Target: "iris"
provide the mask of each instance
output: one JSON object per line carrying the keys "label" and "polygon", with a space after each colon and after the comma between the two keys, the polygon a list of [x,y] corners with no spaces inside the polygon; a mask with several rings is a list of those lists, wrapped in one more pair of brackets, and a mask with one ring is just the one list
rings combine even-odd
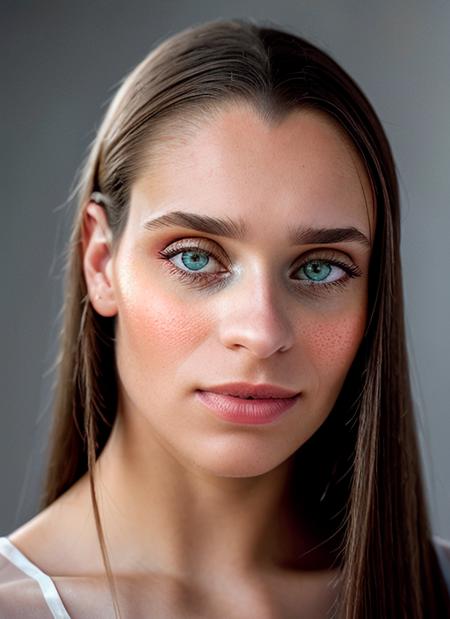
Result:
{"label": "iris", "polygon": [[[200,269],[204,267],[208,263],[209,259],[207,255],[196,251],[182,251],[183,258],[182,256],[182,261],[185,266],[189,268]],[[187,254],[191,257],[187,259],[184,257]],[[193,262],[193,264],[188,264],[189,260]]]}
{"label": "iris", "polygon": [[302,267],[306,275],[315,281],[321,281],[326,278],[330,274],[331,270],[331,265],[325,262],[319,261],[311,261]]}

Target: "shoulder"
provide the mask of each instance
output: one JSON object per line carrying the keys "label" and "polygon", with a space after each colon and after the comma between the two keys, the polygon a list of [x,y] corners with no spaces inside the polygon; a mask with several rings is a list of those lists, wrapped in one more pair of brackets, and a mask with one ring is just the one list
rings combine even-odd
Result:
{"label": "shoulder", "polygon": [[41,590],[36,582],[20,572],[6,557],[0,554],[0,617],[8,617],[8,619],[31,619],[37,617],[44,619],[48,617],[50,619],[49,610],[43,598]]}

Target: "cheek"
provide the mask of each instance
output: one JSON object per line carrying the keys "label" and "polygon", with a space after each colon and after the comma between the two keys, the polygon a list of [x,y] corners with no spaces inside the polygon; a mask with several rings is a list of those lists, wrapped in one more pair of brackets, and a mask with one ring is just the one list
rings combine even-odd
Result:
{"label": "cheek", "polygon": [[[207,315],[198,310],[198,307],[176,298],[168,293],[153,286],[152,295],[145,294],[145,288],[132,283],[122,280],[118,317],[118,339],[136,356],[136,351],[141,351],[142,355],[152,353],[148,358],[149,364],[181,357],[184,352],[192,349],[205,338],[210,328],[210,322]],[[139,278],[135,277],[133,282],[138,282]]]}
{"label": "cheek", "polygon": [[[159,343],[171,349],[183,349],[193,347],[206,331],[207,327],[205,318],[184,303],[175,303],[174,297],[154,294],[151,300],[146,299],[132,312],[128,314],[133,326],[137,331],[137,335],[145,338],[148,342]],[[152,339],[147,339],[150,335]]]}
{"label": "cheek", "polygon": [[351,364],[359,346],[364,332],[366,316],[364,311],[359,310],[349,314],[332,316],[324,316],[319,319],[316,317],[311,323],[308,333],[305,337],[311,357],[314,361],[314,365],[318,368],[333,370],[334,373],[346,372]]}

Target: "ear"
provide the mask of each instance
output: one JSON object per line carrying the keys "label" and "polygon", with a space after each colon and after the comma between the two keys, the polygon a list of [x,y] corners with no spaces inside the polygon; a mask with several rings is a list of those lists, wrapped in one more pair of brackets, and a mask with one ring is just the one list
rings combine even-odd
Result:
{"label": "ear", "polygon": [[82,231],[81,239],[82,243],[83,269],[86,283],[91,304],[99,314],[106,317],[117,315],[117,307],[112,275],[112,258],[111,245],[112,235],[107,220],[104,208],[100,205],[91,201],[86,206],[83,214]]}

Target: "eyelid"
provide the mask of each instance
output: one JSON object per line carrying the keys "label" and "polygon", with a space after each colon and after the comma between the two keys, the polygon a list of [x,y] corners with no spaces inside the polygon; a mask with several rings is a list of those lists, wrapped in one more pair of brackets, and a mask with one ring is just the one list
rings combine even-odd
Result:
{"label": "eyelid", "polygon": [[165,256],[171,256],[179,252],[188,250],[193,248],[203,250],[206,252],[211,254],[213,258],[222,263],[229,268],[231,267],[231,262],[223,250],[221,250],[219,246],[212,241],[208,244],[208,240],[201,237],[197,237],[187,238],[183,237],[183,239],[177,240],[170,244],[163,250],[159,252],[161,254]]}
{"label": "eyelid", "polygon": [[[181,237],[172,242],[161,252],[164,255],[175,253],[175,251],[184,251],[193,248],[201,249],[211,253],[214,258],[222,262],[226,266],[230,268],[232,263],[222,248],[214,240],[203,237]],[[342,261],[344,255],[349,261],[348,266],[354,265],[355,261],[347,252],[342,249],[336,249],[336,247],[322,246],[324,247],[316,247],[305,250],[294,262],[297,266],[302,266],[304,262],[317,258]]]}
{"label": "eyelid", "polygon": [[300,262],[300,267],[303,263],[314,259],[314,258],[326,260],[333,260],[337,262],[343,262],[343,257],[344,255],[349,262],[349,265],[354,264],[354,260],[345,252],[341,250],[338,250],[334,247],[325,247],[321,248],[315,248],[307,251],[299,258]]}

